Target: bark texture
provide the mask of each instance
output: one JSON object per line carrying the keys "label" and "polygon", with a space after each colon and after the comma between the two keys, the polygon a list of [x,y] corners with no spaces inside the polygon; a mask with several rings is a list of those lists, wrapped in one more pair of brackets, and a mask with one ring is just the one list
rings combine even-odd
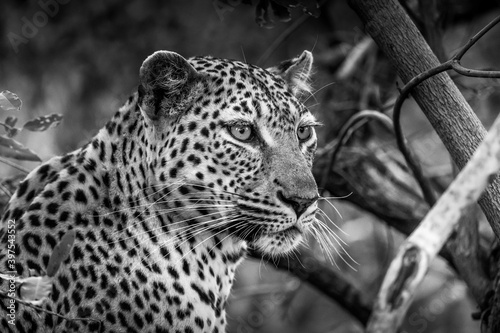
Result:
{"label": "bark texture", "polygon": [[[422,36],[404,10],[396,0],[349,0],[351,7],[355,10],[365,25],[366,29],[397,70],[400,77],[405,83],[417,75],[439,65],[439,62]],[[462,169],[485,137],[486,130],[465,100],[446,72],[431,77],[413,90],[412,95],[442,140],[457,166]],[[478,201],[481,208],[488,220],[497,238],[500,239],[500,180],[498,174]],[[500,283],[496,283],[495,296],[490,299],[488,315],[484,319],[487,324],[489,332],[499,332],[500,326]],[[497,276],[496,281],[500,281],[497,270]]]}
{"label": "bark texture", "polygon": [[[394,0],[378,0],[374,1],[350,0],[350,4],[365,24],[365,28],[394,66],[403,82],[407,82],[415,76],[440,64],[436,57],[418,30],[399,3]],[[412,95],[442,140],[456,165],[462,169],[485,137],[486,130],[447,73],[441,73],[425,81],[413,90]],[[500,180],[498,176],[478,201],[496,235],[500,240]]]}

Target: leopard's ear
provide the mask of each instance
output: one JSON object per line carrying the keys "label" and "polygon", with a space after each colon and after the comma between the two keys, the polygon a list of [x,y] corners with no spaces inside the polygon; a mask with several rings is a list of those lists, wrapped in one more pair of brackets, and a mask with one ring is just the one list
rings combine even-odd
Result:
{"label": "leopard's ear", "polygon": [[199,82],[201,77],[185,58],[176,53],[168,51],[157,51],[148,57],[143,63],[140,69],[140,84],[138,89],[139,99],[139,105],[149,119],[154,120],[158,120],[164,117],[170,117],[179,115],[192,101],[196,91],[196,87]]}
{"label": "leopard's ear", "polygon": [[287,60],[277,66],[269,68],[267,70],[282,77],[295,95],[300,95],[311,90],[309,82],[312,70],[313,57],[311,52],[304,50],[301,55],[293,59]]}

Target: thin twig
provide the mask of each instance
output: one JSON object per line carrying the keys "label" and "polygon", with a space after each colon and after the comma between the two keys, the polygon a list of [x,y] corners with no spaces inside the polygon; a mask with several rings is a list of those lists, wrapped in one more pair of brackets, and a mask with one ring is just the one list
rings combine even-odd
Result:
{"label": "thin twig", "polygon": [[97,332],[100,332],[102,324],[102,321],[97,319],[89,318],[78,317],[74,318],[69,318],[65,316],[55,312],[48,310],[17,298],[9,296],[8,294],[2,291],[0,291],[0,296],[14,300],[14,301],[24,305],[32,308],[36,310],[41,311],[46,313],[68,321],[87,321],[94,322],[98,323],[99,326]]}
{"label": "thin twig", "polygon": [[366,124],[368,118],[370,118],[378,120],[385,125],[388,129],[392,129],[393,126],[390,118],[384,114],[378,111],[370,110],[365,110],[357,113],[348,119],[341,129],[337,137],[338,137],[337,144],[331,155],[327,168],[325,168],[323,174],[321,178],[321,183],[320,187],[321,191],[321,195],[323,195],[326,188],[326,185],[329,173],[330,173],[333,166],[341,149],[347,142],[350,138],[354,132],[353,128],[356,124],[360,124],[359,128],[365,124]]}
{"label": "thin twig", "polygon": [[412,171],[420,187],[421,187],[424,198],[429,205],[429,206],[433,206],[436,201],[432,188],[428,184],[427,180],[424,176],[420,166],[409,147],[406,139],[402,132],[401,124],[400,120],[402,105],[412,89],[423,81],[448,69],[448,65],[443,64],[418,75],[409,81],[402,89],[394,105],[393,114],[393,123],[396,142],[409,167]]}
{"label": "thin twig", "polygon": [[454,59],[461,59],[468,50],[485,34],[498,23],[500,22],[500,16],[498,16],[489,23],[475,35],[459,50],[453,58]]}
{"label": "thin twig", "polygon": [[25,168],[14,163],[9,160],[2,157],[0,157],[0,162],[8,165],[18,170],[27,174],[31,171]]}
{"label": "thin twig", "polygon": [[345,80],[350,78],[359,67],[360,63],[364,60],[368,53],[375,48],[376,44],[374,43],[373,39],[367,36],[368,37],[363,38],[360,42],[353,46],[349,53],[345,58],[344,62],[340,66],[335,75],[339,80]]}
{"label": "thin twig", "polygon": [[235,301],[238,300],[243,300],[244,298],[257,296],[262,295],[274,294],[279,293],[283,294],[297,290],[300,285],[299,280],[292,280],[291,283],[285,283],[283,286],[283,283],[263,284],[258,284],[240,288],[233,290],[230,295],[230,299]]}
{"label": "thin twig", "polygon": [[11,191],[4,185],[1,182],[0,184],[0,190],[5,193],[5,195],[9,197],[9,199],[12,195]]}
{"label": "thin twig", "polygon": [[459,60],[454,60],[454,58],[451,62],[451,68],[456,72],[462,75],[471,77],[492,78],[500,78],[500,71],[494,71],[480,70],[470,69],[465,67],[460,64]]}

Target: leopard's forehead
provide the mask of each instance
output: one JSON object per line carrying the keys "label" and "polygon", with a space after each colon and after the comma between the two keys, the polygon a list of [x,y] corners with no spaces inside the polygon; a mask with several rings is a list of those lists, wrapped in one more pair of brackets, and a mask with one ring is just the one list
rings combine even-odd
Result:
{"label": "leopard's forehead", "polygon": [[281,78],[260,67],[250,64],[244,63],[240,61],[224,59],[207,56],[190,58],[189,61],[198,72],[221,78],[228,81],[232,84],[236,83],[231,78],[243,81],[249,81],[261,85],[260,89],[265,87],[273,89],[287,91],[286,85]]}
{"label": "leopard's forehead", "polygon": [[280,76],[260,67],[238,61],[207,57],[196,57],[188,59],[192,66],[200,73],[210,78],[212,88],[204,93],[205,99],[209,99],[221,110],[225,110],[223,116],[240,118],[249,122],[253,122],[257,119],[266,123],[266,127],[282,131],[290,130],[295,131],[297,125],[303,118],[312,117],[307,109],[294,95],[286,83]]}

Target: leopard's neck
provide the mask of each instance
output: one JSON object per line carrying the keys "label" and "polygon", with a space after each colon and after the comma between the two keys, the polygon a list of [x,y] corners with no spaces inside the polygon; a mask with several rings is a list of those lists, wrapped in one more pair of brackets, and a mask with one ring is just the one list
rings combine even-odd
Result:
{"label": "leopard's neck", "polygon": [[155,170],[158,166],[158,151],[163,147],[157,147],[152,140],[150,130],[141,115],[135,100],[131,100],[121,111],[117,113],[89,144],[77,154],[97,161],[95,174],[109,180],[107,197],[98,209],[102,216],[113,215],[115,220],[122,221],[112,226],[115,230],[107,233],[110,242],[123,243],[123,248],[140,248],[143,253],[138,253],[142,260],[130,259],[129,264],[133,266],[144,265],[144,258],[149,262],[152,271],[170,272],[165,278],[176,278],[176,272],[191,271],[191,276],[200,289],[195,293],[200,293],[204,289],[213,306],[219,308],[222,312],[233,282],[235,269],[241,261],[246,251],[245,243],[232,237],[229,231],[221,232],[205,231],[187,226],[183,221],[187,217],[158,201]]}

